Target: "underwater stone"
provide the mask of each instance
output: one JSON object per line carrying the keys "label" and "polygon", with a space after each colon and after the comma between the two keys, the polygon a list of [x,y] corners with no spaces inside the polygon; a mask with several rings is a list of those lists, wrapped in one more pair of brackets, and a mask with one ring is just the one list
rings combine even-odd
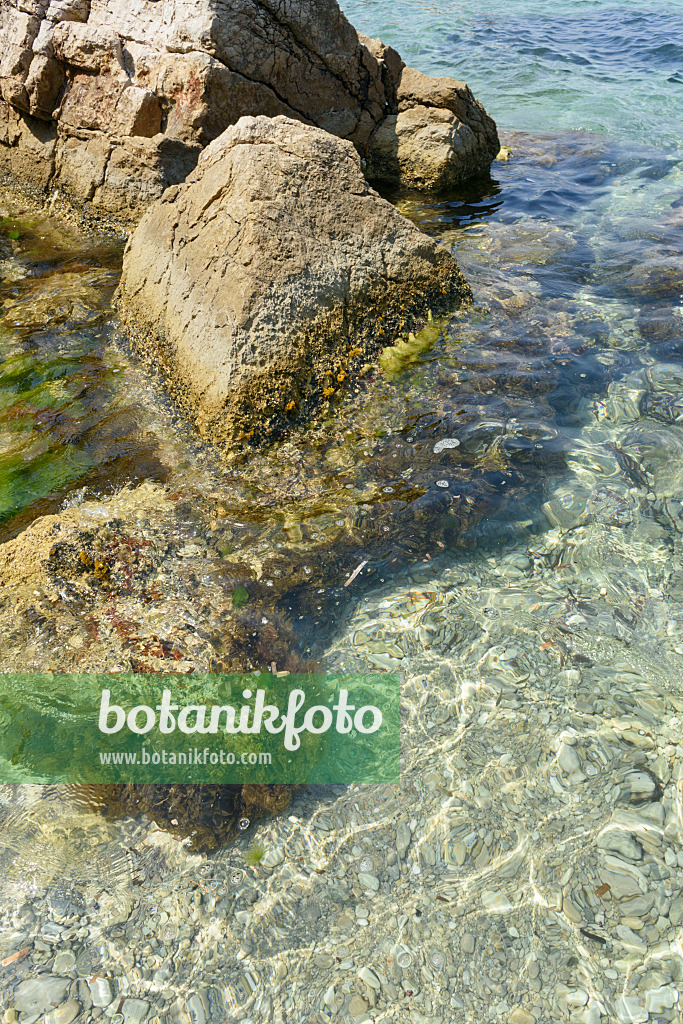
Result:
{"label": "underwater stone", "polygon": [[679,992],[672,986],[662,986],[656,989],[653,989],[647,992],[645,997],[646,1007],[649,1012],[660,1013],[669,1009],[672,1009],[679,999]]}
{"label": "underwater stone", "polygon": [[570,773],[579,770],[581,765],[580,760],[572,745],[563,743],[558,754],[558,762],[563,771]]}
{"label": "underwater stone", "polygon": [[398,856],[401,860],[405,858],[408,848],[412,840],[412,834],[407,823],[403,821],[400,821],[397,827],[396,840]]}
{"label": "underwater stone", "polygon": [[70,1024],[78,1015],[82,1008],[80,1003],[76,999],[71,999],[45,1015],[44,1020],[44,1024]]}
{"label": "underwater stone", "polygon": [[379,881],[377,877],[369,873],[363,872],[359,872],[358,878],[362,885],[367,889],[375,891],[379,890]]}
{"label": "underwater stone", "polygon": [[149,1001],[133,998],[129,998],[124,1001],[122,1009],[124,1020],[124,1024],[141,1024],[147,1015],[149,1008]]}
{"label": "underwater stone", "polygon": [[14,1007],[20,1013],[31,1015],[45,1013],[52,1007],[58,1006],[63,1002],[72,979],[46,974],[39,977],[21,982],[14,993]]}
{"label": "underwater stone", "polygon": [[113,995],[110,983],[106,978],[101,977],[97,977],[88,981],[92,1001],[94,1006],[99,1007],[104,1007],[109,1005],[113,999]]}
{"label": "underwater stone", "polygon": [[207,438],[232,445],[272,438],[292,420],[321,405],[378,345],[378,333],[390,337],[433,309],[470,300],[469,289],[450,252],[414,227],[366,184],[354,146],[319,129],[282,117],[244,117],[203,151],[198,167],[185,184],[169,190],[145,215],[127,244],[118,303],[133,344],[143,357],[163,368],[173,397]]}
{"label": "underwater stone", "polygon": [[616,1015],[621,1024],[643,1024],[648,1021],[649,1015],[648,1011],[644,1008],[640,999],[635,996],[621,996],[616,1000],[615,1007]]}

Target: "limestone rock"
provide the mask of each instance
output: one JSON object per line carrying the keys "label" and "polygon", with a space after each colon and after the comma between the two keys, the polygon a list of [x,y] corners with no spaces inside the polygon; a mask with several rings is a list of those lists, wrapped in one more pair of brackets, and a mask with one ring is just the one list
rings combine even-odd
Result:
{"label": "limestone rock", "polygon": [[103,73],[109,72],[120,73],[122,78],[127,77],[123,63],[121,41],[117,33],[111,28],[75,22],[59,22],[52,30],[50,38],[52,56],[61,61],[67,66],[90,72]]}
{"label": "limestone rock", "polygon": [[398,112],[385,117],[376,127],[369,142],[367,174],[371,180],[399,181],[412,186],[442,188],[487,170],[500,148],[496,125],[465,84],[446,77],[430,78],[411,68],[403,67],[397,91]]}
{"label": "limestone rock", "polygon": [[[273,0],[164,0],[129,3],[125,0],[0,0],[0,121],[10,128],[0,132],[0,170],[43,188],[54,185],[127,221],[137,221],[149,204],[150,190],[156,199],[168,185],[183,181],[203,148],[244,115],[288,116],[352,141],[374,178],[403,179],[414,184],[446,184],[487,167],[496,154],[495,127],[465,85],[449,79],[431,79],[405,66],[395,49],[356,33],[334,0],[293,0],[285,9]],[[140,178],[137,196],[135,178],[123,184],[118,174],[97,174],[97,184],[78,170],[73,142],[89,143],[96,132],[99,152],[108,152],[107,160],[128,163],[119,153],[129,139],[152,138],[155,146],[144,149],[150,161]]]}
{"label": "limestone rock", "polygon": [[396,50],[384,44],[378,39],[373,39],[358,32],[358,37],[362,45],[366,47],[375,59],[379,61],[384,88],[387,114],[395,114],[398,110],[398,90],[403,70],[406,66],[404,62]]}
{"label": "limestone rock", "polygon": [[355,147],[313,126],[282,116],[242,118],[202,152],[198,165],[185,184],[169,190],[147,211],[127,245],[119,294],[120,309],[138,351],[165,370],[172,394],[205,436],[226,443],[272,438],[285,423],[330,396],[364,355],[432,308],[469,298],[469,290],[450,252],[416,229],[366,184]]}

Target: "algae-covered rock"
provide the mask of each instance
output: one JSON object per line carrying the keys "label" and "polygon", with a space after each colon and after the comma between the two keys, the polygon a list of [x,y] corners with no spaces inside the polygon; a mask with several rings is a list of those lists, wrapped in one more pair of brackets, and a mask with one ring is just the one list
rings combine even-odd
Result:
{"label": "algae-covered rock", "polygon": [[97,785],[73,787],[72,792],[76,801],[113,819],[146,814],[159,827],[185,838],[190,849],[205,852],[224,844],[238,836],[241,822],[249,824],[263,817],[278,814],[288,806],[296,787],[285,785],[148,785]]}
{"label": "algae-covered rock", "polygon": [[121,313],[138,352],[163,368],[173,396],[207,438],[230,443],[271,438],[283,425],[332,396],[366,356],[440,306],[452,308],[471,294],[450,252],[409,223],[365,182],[354,146],[314,127],[280,116],[241,119],[203,152],[198,167],[185,184],[169,190],[147,212],[127,245],[119,296]]}

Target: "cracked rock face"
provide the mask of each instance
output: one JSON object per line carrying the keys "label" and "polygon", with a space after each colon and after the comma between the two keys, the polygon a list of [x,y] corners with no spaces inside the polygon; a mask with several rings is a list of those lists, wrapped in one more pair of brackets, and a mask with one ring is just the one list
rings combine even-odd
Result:
{"label": "cracked rock face", "polygon": [[170,189],[147,211],[127,244],[119,296],[121,314],[138,351],[165,372],[173,396],[207,438],[230,445],[267,440],[289,422],[334,395],[343,380],[355,372],[381,336],[388,342],[397,330],[409,328],[432,309],[470,299],[468,286],[449,252],[413,226],[367,184],[353,143],[285,117],[244,117],[205,149],[187,183]]}
{"label": "cracked rock face", "polygon": [[122,220],[136,221],[165,187],[185,180],[203,148],[244,115],[286,116],[317,126],[352,143],[367,162],[368,177],[416,184],[446,184],[487,168],[499,148],[494,124],[463,83],[448,79],[430,79],[405,67],[396,51],[356,33],[333,0],[141,0],[0,0],[0,171],[43,188],[55,185]]}

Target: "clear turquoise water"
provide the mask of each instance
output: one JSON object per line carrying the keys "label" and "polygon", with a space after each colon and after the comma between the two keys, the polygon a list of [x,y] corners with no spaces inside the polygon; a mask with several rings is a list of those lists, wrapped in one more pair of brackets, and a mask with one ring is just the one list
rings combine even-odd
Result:
{"label": "clear turquoise water", "polygon": [[683,105],[683,3],[597,2],[586,0],[550,2],[471,0],[432,3],[421,0],[349,0],[341,5],[348,18],[358,29],[397,48],[407,63],[430,75],[447,75],[466,81],[501,127],[528,130],[584,129],[681,151],[681,109]]}

